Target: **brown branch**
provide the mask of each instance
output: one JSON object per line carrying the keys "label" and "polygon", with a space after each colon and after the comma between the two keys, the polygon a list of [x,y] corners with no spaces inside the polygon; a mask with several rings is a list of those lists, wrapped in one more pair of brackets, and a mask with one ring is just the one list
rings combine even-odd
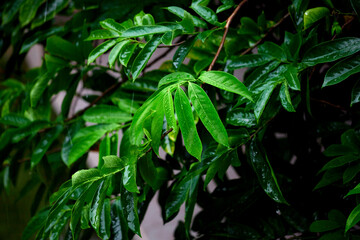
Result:
{"label": "brown branch", "polygon": [[226,38],[226,37],[228,33],[230,24],[234,17],[240,9],[248,0],[243,0],[236,8],[226,21],[226,24],[224,28],[225,30],[220,44],[216,54],[213,59],[208,69],[208,71],[211,71],[224,45]]}
{"label": "brown branch", "polygon": [[262,43],[265,38],[277,27],[288,17],[289,17],[290,14],[288,13],[282,17],[278,22],[269,29],[261,39],[257,41],[254,45],[247,49],[239,55],[245,55],[250,52],[261,43]]}
{"label": "brown branch", "polygon": [[99,96],[93,101],[90,104],[90,105],[78,112],[74,115],[73,116],[68,118],[64,120],[64,122],[68,122],[76,118],[81,115],[87,110],[93,106],[106,96],[111,92],[121,86],[126,81],[122,81],[114,84],[107,89]]}
{"label": "brown branch", "polygon": [[186,42],[186,40],[185,40],[183,41],[182,41],[175,43],[171,45],[161,45],[157,47],[159,48],[170,48],[178,46]]}
{"label": "brown branch", "polygon": [[316,99],[311,97],[310,99],[313,101],[321,103],[332,107],[338,109],[342,111],[347,111],[347,109],[339,105],[334,104],[329,102],[325,100],[320,99]]}

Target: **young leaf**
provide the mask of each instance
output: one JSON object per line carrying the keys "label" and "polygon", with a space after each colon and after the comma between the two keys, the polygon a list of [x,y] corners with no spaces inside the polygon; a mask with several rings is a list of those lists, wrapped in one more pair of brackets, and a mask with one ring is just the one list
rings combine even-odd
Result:
{"label": "young leaf", "polygon": [[281,203],[288,204],[284,198],[278,184],[277,179],[266,154],[259,146],[256,139],[252,139],[249,145],[248,153],[248,157],[255,172],[258,178],[259,182],[261,186],[264,190],[266,194],[276,202]]}
{"label": "young leaf", "polygon": [[360,55],[356,55],[341,61],[337,63],[328,70],[325,77],[322,87],[324,87],[337,84],[343,81],[353,74],[360,72]]}
{"label": "young leaf", "polygon": [[199,79],[206,83],[221,89],[238,94],[250,100],[251,101],[253,101],[252,95],[251,93],[242,82],[241,82],[234,76],[228,73],[220,71],[209,71],[207,72],[203,72],[199,77]]}
{"label": "young leaf", "polygon": [[101,44],[94,49],[93,49],[89,55],[88,60],[88,65],[95,61],[96,59],[97,58],[103,54],[116,44],[119,41],[117,40],[109,40]]}
{"label": "young leaf", "polygon": [[206,128],[210,133],[215,140],[225,146],[229,146],[228,140],[228,136],[225,128],[214,106],[209,98],[203,89],[197,85],[189,82],[188,89],[190,98],[193,105],[202,122]]}
{"label": "young leaf", "polygon": [[202,144],[195,125],[193,115],[189,101],[184,91],[178,86],[175,96],[175,110],[177,114],[180,128],[184,141],[186,150],[193,156],[199,160],[201,160]]}
{"label": "young leaf", "polygon": [[308,66],[313,66],[320,63],[331,62],[351,55],[359,51],[360,51],[360,38],[347,37],[343,38],[336,39],[332,41],[323,42],[309,49],[305,54],[303,58],[302,62]]}
{"label": "young leaf", "polygon": [[124,123],[129,121],[133,118],[132,117],[129,113],[124,112],[117,107],[109,105],[98,105],[93,107],[86,110],[83,116],[84,121],[88,122],[97,123]]}
{"label": "young leaf", "polygon": [[137,56],[134,61],[131,69],[133,80],[135,80],[139,75],[143,69],[144,69],[150,58],[156,49],[159,44],[161,43],[161,35],[156,35],[147,43]]}
{"label": "young leaf", "polygon": [[45,135],[35,148],[32,154],[30,162],[31,162],[31,168],[32,168],[39,163],[44,156],[51,145],[63,130],[63,126],[62,125],[58,125],[52,129],[45,134]]}
{"label": "young leaf", "polygon": [[171,73],[165,76],[160,80],[158,84],[158,88],[159,88],[164,85],[177,83],[180,84],[187,80],[190,81],[195,81],[195,79],[192,74],[184,72],[173,72],[175,73]]}
{"label": "young leaf", "polygon": [[313,25],[316,22],[325,17],[329,16],[330,12],[328,8],[324,7],[315,7],[317,8],[308,9],[304,14],[304,29],[306,29]]}
{"label": "young leaf", "polygon": [[249,54],[251,55],[246,55],[235,58],[233,58],[227,62],[227,68],[231,70],[243,68],[248,67],[255,67],[263,65],[269,62],[274,59],[274,57],[270,55],[258,54]]}

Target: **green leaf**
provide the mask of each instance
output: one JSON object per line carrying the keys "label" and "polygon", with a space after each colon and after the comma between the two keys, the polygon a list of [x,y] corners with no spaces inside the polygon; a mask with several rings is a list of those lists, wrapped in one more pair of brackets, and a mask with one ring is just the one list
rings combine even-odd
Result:
{"label": "green leaf", "polygon": [[339,83],[343,81],[353,74],[360,72],[360,55],[356,55],[341,61],[337,63],[328,70],[325,77],[324,82],[322,86],[323,87],[334,85]]}
{"label": "green leaf", "polygon": [[253,101],[252,95],[251,93],[242,82],[241,82],[234,76],[228,73],[220,71],[209,71],[207,72],[203,72],[199,77],[199,79],[208,84],[227,91],[230,92],[235,93],[244,97],[250,100],[251,101]]}
{"label": "green leaf", "polygon": [[184,91],[178,86],[175,96],[175,110],[177,114],[178,119],[186,150],[193,156],[199,160],[201,160],[202,144],[195,125],[193,115],[189,101]]}
{"label": "green leaf", "polygon": [[342,227],[342,224],[340,224],[337,222],[329,220],[318,220],[314,222],[310,225],[310,231],[313,232],[324,232],[329,231]]}
{"label": "green leaf", "polygon": [[344,184],[350,182],[360,171],[360,164],[358,163],[359,164],[351,165],[344,171],[343,176],[343,182]]}
{"label": "green leaf", "polygon": [[206,128],[210,133],[215,140],[216,141],[225,146],[229,146],[228,140],[228,136],[225,128],[214,106],[209,98],[203,89],[197,85],[189,82],[188,89],[190,98],[194,108]]}
{"label": "green leaf", "polygon": [[32,88],[30,92],[30,97],[31,107],[36,107],[39,101],[43,94],[43,93],[47,87],[51,77],[50,78],[49,74],[45,73],[46,74],[43,74],[38,78],[36,82]]}
{"label": "green leaf", "polygon": [[71,179],[72,187],[75,188],[79,187],[80,186],[85,183],[94,181],[100,178],[100,172],[98,169],[94,168],[90,169],[86,169],[80,170],[73,174]]}
{"label": "green leaf", "polygon": [[138,164],[139,169],[142,177],[145,181],[154,191],[158,190],[161,186],[167,179],[167,172],[164,168],[160,167],[155,167],[155,166],[152,159],[152,154],[146,154],[145,156],[139,159]]}
{"label": "green leaf", "polygon": [[257,122],[256,121],[255,115],[251,112],[245,110],[247,109],[241,108],[237,108],[230,110],[227,115],[226,120],[227,123],[236,126],[243,126],[249,128],[255,126]]}
{"label": "green leaf", "polygon": [[359,159],[360,157],[352,154],[346,154],[348,155],[341,156],[334,159],[333,159],[323,166],[321,170],[318,172],[320,172],[333,168],[339,167],[344,165],[355,161]]}
{"label": "green leaf", "polygon": [[346,224],[345,231],[345,233],[349,230],[356,224],[360,221],[360,205],[357,205],[352,211],[348,217]]}
{"label": "green leaf", "polygon": [[49,208],[46,208],[42,210],[41,211],[31,218],[26,227],[23,231],[22,234],[21,240],[26,240],[31,239],[31,238],[36,232],[42,228],[46,221],[46,219],[49,213]]}
{"label": "green leaf", "polygon": [[86,110],[83,116],[84,121],[88,122],[97,123],[124,123],[129,121],[133,118],[130,114],[123,111],[117,107],[116,106],[106,105],[98,105],[93,107]]}
{"label": "green leaf", "polygon": [[157,105],[152,116],[151,127],[151,140],[152,138],[151,144],[152,148],[155,153],[155,154],[159,155],[159,149],[161,138],[163,125],[164,115],[164,106],[159,104],[160,105]]}
{"label": "green leaf", "polygon": [[98,169],[101,169],[104,163],[103,157],[106,156],[110,155],[111,146],[110,145],[110,138],[107,134],[102,140],[99,147],[99,154]]}
{"label": "green leaf", "polygon": [[0,122],[1,124],[13,126],[18,127],[22,127],[30,123],[31,121],[27,118],[18,114],[12,113],[10,113],[0,118]]}
{"label": "green leaf", "polygon": [[169,195],[166,200],[165,209],[166,220],[167,219],[168,219],[174,214],[179,211],[180,207],[185,201],[188,195],[192,181],[192,179],[196,180],[194,179],[197,177],[187,180],[184,179],[176,183],[172,188]]}
{"label": "green leaf", "polygon": [[69,126],[63,142],[61,150],[61,158],[64,163],[68,166],[69,166],[68,161],[68,157],[70,152],[73,145],[73,144],[72,140],[75,135],[83,126],[83,122],[81,121],[77,121],[75,122]]}
{"label": "green leaf", "polygon": [[126,28],[124,26],[119,23],[118,23],[113,19],[109,18],[102,21],[100,21],[100,25],[102,28],[116,32],[118,32],[120,35]]}
{"label": "green leaf", "polygon": [[[186,13],[188,13],[187,11],[179,7],[173,6],[165,8],[169,11],[182,19],[184,18]],[[203,28],[207,28],[207,24],[203,21],[197,17],[196,16],[192,16],[193,21],[195,26],[198,27]]]}
{"label": "green leaf", "polygon": [[112,30],[104,29],[99,29],[91,32],[90,35],[83,41],[89,41],[103,39],[119,38],[120,37],[120,33]]}
{"label": "green leaf", "polygon": [[165,76],[160,80],[158,84],[158,88],[160,88],[160,87],[168,84],[172,84],[176,83],[181,84],[185,81],[195,81],[195,79],[193,75],[189,73],[183,72],[173,72],[175,73],[171,73]]}
{"label": "green leaf", "polygon": [[69,0],[48,0],[47,4],[44,5],[38,9],[36,16],[33,20],[31,25],[31,29],[33,29],[37,27],[54,18],[56,14],[62,10],[69,4]]}
{"label": "green leaf", "polygon": [[137,167],[137,161],[138,155],[134,153],[132,153],[132,154],[126,157],[122,157],[125,162],[125,167],[122,181],[125,188],[130,192],[139,193],[139,191],[136,183]]}
{"label": "green leaf", "polygon": [[15,16],[15,15],[19,10],[21,6],[25,1],[26,0],[16,0],[12,2],[7,4],[5,8],[6,9],[2,9],[2,23],[1,25],[3,26],[11,21]]}
{"label": "green leaf", "polygon": [[254,113],[257,120],[258,122],[260,118],[270,98],[270,97],[276,86],[276,84],[272,84],[269,86],[262,92],[257,101],[254,108]]}
{"label": "green leaf", "polygon": [[330,15],[330,12],[328,8],[324,7],[315,7],[317,8],[308,9],[304,14],[304,29],[306,29],[313,25],[313,24],[321,19]]}
{"label": "green leaf", "polygon": [[283,82],[280,89],[280,94],[279,94],[282,106],[289,112],[295,112],[295,110],[292,104],[291,97],[289,91],[288,86],[286,82]]}
{"label": "green leaf", "polygon": [[191,8],[200,16],[205,20],[211,24],[217,26],[222,26],[222,24],[218,22],[218,20],[217,16],[213,10],[209,8],[198,4],[194,2],[193,1],[190,8]]}
{"label": "green leaf", "polygon": [[119,61],[123,66],[127,67],[127,65],[133,54],[135,50],[138,45],[138,43],[131,43],[131,42],[122,47],[122,48],[119,54]]}
{"label": "green leaf", "polygon": [[288,64],[286,65],[285,65],[287,69],[283,74],[286,80],[288,85],[291,89],[300,91],[300,81],[298,77],[298,71],[296,67],[292,65]]}
{"label": "green leaf", "polygon": [[360,184],[358,184],[358,185],[348,192],[345,197],[356,194],[359,194],[360,192]]}
{"label": "green leaf", "polygon": [[[258,47],[258,50],[259,54],[269,55],[281,61],[286,61],[287,57],[286,53],[283,49],[283,48],[279,46],[272,42],[265,42]],[[268,63],[271,59],[268,61],[267,61]]]}
{"label": "green leaf", "polygon": [[190,228],[192,220],[194,210],[196,202],[197,202],[197,196],[198,192],[199,180],[200,176],[198,175],[190,180],[189,189],[185,203],[185,229],[187,236],[190,236]]}
{"label": "green leaf", "polygon": [[107,174],[105,175],[114,174],[123,170],[125,166],[125,165],[124,161],[120,158],[114,155],[108,155],[110,156],[105,156],[103,157],[104,163],[100,170],[101,172],[101,174]]}
{"label": "green leaf", "polygon": [[116,60],[117,60],[121,50],[131,41],[126,40],[124,41],[120,41],[122,42],[117,43],[111,51],[108,58],[109,66],[111,69],[114,65]]}
{"label": "green leaf", "polygon": [[309,49],[305,54],[303,58],[302,63],[303,63],[309,66],[313,66],[320,63],[331,62],[351,55],[359,51],[360,51],[360,38],[346,37],[348,38],[342,38],[336,39],[332,41],[323,42]]}
{"label": "green leaf", "polygon": [[102,206],[100,221],[99,231],[98,235],[101,239],[105,240],[110,239],[110,227],[111,223],[110,206],[110,199],[108,198],[106,198]]}
{"label": "green leaf", "polygon": [[62,125],[58,125],[52,129],[45,134],[41,140],[37,145],[34,150],[32,154],[30,162],[31,164],[31,168],[32,168],[38,164],[44,156],[49,148],[62,131],[63,130],[63,126]]}
{"label": "green leaf", "polygon": [[135,80],[139,75],[143,69],[144,69],[150,58],[156,49],[157,47],[161,42],[161,35],[156,35],[148,42],[136,57],[132,65],[131,71],[132,73],[133,80]]}
{"label": "green leaf", "polygon": [[121,200],[122,199],[119,198],[115,199],[111,206],[111,216],[112,222],[111,227],[112,229],[113,239],[117,239],[128,240],[128,228],[126,220],[124,216],[122,207]]}
{"label": "green leaf", "polygon": [[89,55],[88,60],[88,65],[95,61],[95,59],[102,55],[103,54],[107,51],[117,43],[117,40],[109,40],[101,44],[94,49],[93,49]]}
{"label": "green leaf", "polygon": [[69,166],[77,160],[89,150],[91,146],[97,142],[104,134],[108,132],[119,128],[121,126],[117,124],[104,124],[102,125],[97,125],[84,128],[79,131],[78,132],[72,140],[73,145],[69,153],[68,160],[67,162]]}
{"label": "green leaf", "polygon": [[141,237],[140,228],[139,218],[138,215],[138,206],[137,208],[138,202],[138,198],[136,194],[128,191],[124,188],[121,188],[121,193],[120,191],[121,197],[121,204],[123,212],[124,217],[125,216],[128,227],[130,229],[135,233]]}
{"label": "green leaf", "polygon": [[156,34],[160,33],[164,33],[172,30],[171,29],[171,28],[165,26],[157,25],[146,25],[142,26],[135,26],[127,29],[120,34],[120,37],[125,38],[135,38],[143,36]]}
{"label": "green leaf", "polygon": [[252,139],[250,143],[248,153],[248,157],[255,172],[258,178],[259,182],[261,186],[264,190],[266,194],[276,202],[281,203],[287,204],[287,203],[283,196],[277,181],[277,179],[266,154],[259,146],[256,139]]}
{"label": "green leaf", "polygon": [[360,102],[360,81],[358,80],[354,86],[351,93],[351,106],[356,103]]}
{"label": "green leaf", "polygon": [[285,32],[284,43],[284,47],[288,55],[288,58],[292,60],[297,60],[302,43],[302,37],[301,32],[297,33],[298,34],[293,34],[286,31]]}
{"label": "green leaf", "polygon": [[233,58],[230,60],[228,62],[227,68],[231,70],[248,67],[255,67],[263,65],[269,62],[274,59],[274,57],[270,55],[258,54],[249,54],[251,55],[246,55],[234,58]]}
{"label": "green leaf", "polygon": [[55,73],[64,68],[68,66],[69,64],[69,62],[58,57],[53,56],[48,54],[45,54],[44,58],[45,58],[46,67],[49,73]]}
{"label": "green leaf", "polygon": [[110,181],[110,177],[106,177],[105,179],[101,181],[99,186],[92,200],[89,217],[91,225],[92,225],[96,232],[99,237],[103,237],[103,232],[101,232],[100,226],[105,220],[102,216],[103,207],[107,191],[108,186],[109,188]]}
{"label": "green leaf", "polygon": [[334,168],[336,169],[331,169],[327,170],[319,182],[315,187],[314,190],[327,186],[341,179],[342,177],[342,171],[338,170],[340,169]]}
{"label": "green leaf", "polygon": [[173,65],[176,70],[178,70],[188,54],[193,46],[196,40],[196,38],[194,37],[187,39],[186,42],[180,45],[176,51],[173,57]]}
{"label": "green leaf", "polygon": [[54,226],[51,230],[49,239],[51,240],[55,240],[59,239],[60,236],[71,215],[71,213],[70,209],[65,209],[67,210],[63,210],[61,216],[59,216]]}
{"label": "green leaf", "polygon": [[163,100],[164,106],[163,106],[165,114],[167,125],[167,130],[172,129],[172,130],[173,131],[168,134],[169,137],[172,141],[176,141],[176,137],[178,133],[178,127],[177,122],[175,116],[174,109],[174,105],[173,101],[172,92],[170,89],[167,89],[163,98]]}
{"label": "green leaf", "polygon": [[179,24],[182,26],[185,31],[185,32],[192,33],[195,31],[194,25],[192,17],[189,13],[185,12],[184,14],[184,18],[183,19]]}
{"label": "green leaf", "polygon": [[68,41],[64,39],[57,36],[53,36],[53,37],[48,38],[46,42],[46,49],[50,54],[55,55],[61,57],[65,59],[72,60],[79,62],[79,63],[82,62],[82,55],[79,51],[79,50],[75,45]]}
{"label": "green leaf", "polygon": [[26,0],[21,6],[20,8],[19,19],[21,26],[23,27],[29,23],[35,17],[36,13],[36,12],[40,6],[44,1],[45,0]]}
{"label": "green leaf", "polygon": [[24,138],[30,135],[33,135],[43,128],[47,127],[49,124],[48,122],[44,121],[36,120],[27,125],[24,126],[17,129],[15,130],[17,131],[12,132],[11,136],[10,136],[13,143],[17,143]]}

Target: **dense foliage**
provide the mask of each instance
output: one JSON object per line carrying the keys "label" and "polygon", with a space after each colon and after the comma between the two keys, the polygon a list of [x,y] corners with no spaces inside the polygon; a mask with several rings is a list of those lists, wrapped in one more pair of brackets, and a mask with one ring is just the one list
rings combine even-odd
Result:
{"label": "dense foliage", "polygon": [[[359,173],[360,169],[360,84],[360,40],[359,25],[360,0],[295,0],[291,1],[233,0],[178,0],[102,0],[13,0],[1,2],[0,51],[2,56],[0,73],[0,154],[1,158],[0,239],[29,239],[86,239],[95,234],[102,239],[130,239],[136,234],[140,236],[140,224],[154,195],[157,191],[164,222],[171,221],[185,202],[185,217],[174,233],[175,239],[360,239]],[[25,56],[35,44],[44,46],[45,51],[41,67],[30,69],[23,65]],[[98,167],[89,168],[86,161],[89,151],[99,152]],[[55,97],[61,100],[61,111],[55,111],[51,102]],[[80,100],[87,102],[87,107],[74,112],[74,106]],[[233,169],[238,176],[229,178],[228,169]],[[194,215],[196,203],[202,210]],[[215,184],[215,190],[210,191],[209,183]],[[150,68],[156,63],[161,67]]]}

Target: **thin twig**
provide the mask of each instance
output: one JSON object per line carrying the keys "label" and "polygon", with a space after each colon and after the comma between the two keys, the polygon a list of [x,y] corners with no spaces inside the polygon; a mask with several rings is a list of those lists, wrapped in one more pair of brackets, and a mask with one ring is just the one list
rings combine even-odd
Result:
{"label": "thin twig", "polygon": [[183,41],[179,42],[178,42],[171,45],[159,45],[158,48],[170,48],[178,46],[186,42],[186,40]]}
{"label": "thin twig", "polygon": [[250,139],[251,139],[257,135],[257,133],[270,123],[270,122],[274,120],[276,116],[273,117],[268,120],[261,126],[251,135],[250,134]]}
{"label": "thin twig", "polygon": [[267,31],[263,37],[259,40],[251,47],[247,49],[240,54],[241,56],[244,55],[245,55],[250,52],[261,43],[262,43],[265,38],[277,27],[288,17],[289,17],[290,14],[288,12],[287,14],[283,16],[280,20]]}
{"label": "thin twig", "polygon": [[93,101],[90,104],[90,105],[78,112],[74,115],[73,116],[68,118],[64,120],[64,122],[68,122],[76,118],[81,115],[87,110],[93,106],[106,96],[111,92],[121,86],[125,81],[121,81],[114,84],[107,89],[99,96]]}
{"label": "thin twig", "polygon": [[236,8],[226,21],[226,24],[224,28],[225,30],[220,44],[216,54],[213,59],[213,60],[210,65],[208,69],[208,71],[211,71],[224,45],[226,38],[226,37],[228,33],[230,24],[234,17],[240,9],[248,0],[243,0]]}
{"label": "thin twig", "polygon": [[347,111],[347,109],[339,105],[334,104],[329,102],[325,100],[320,99],[316,99],[311,97],[310,99],[313,101],[319,102],[332,107],[338,109],[342,111]]}

